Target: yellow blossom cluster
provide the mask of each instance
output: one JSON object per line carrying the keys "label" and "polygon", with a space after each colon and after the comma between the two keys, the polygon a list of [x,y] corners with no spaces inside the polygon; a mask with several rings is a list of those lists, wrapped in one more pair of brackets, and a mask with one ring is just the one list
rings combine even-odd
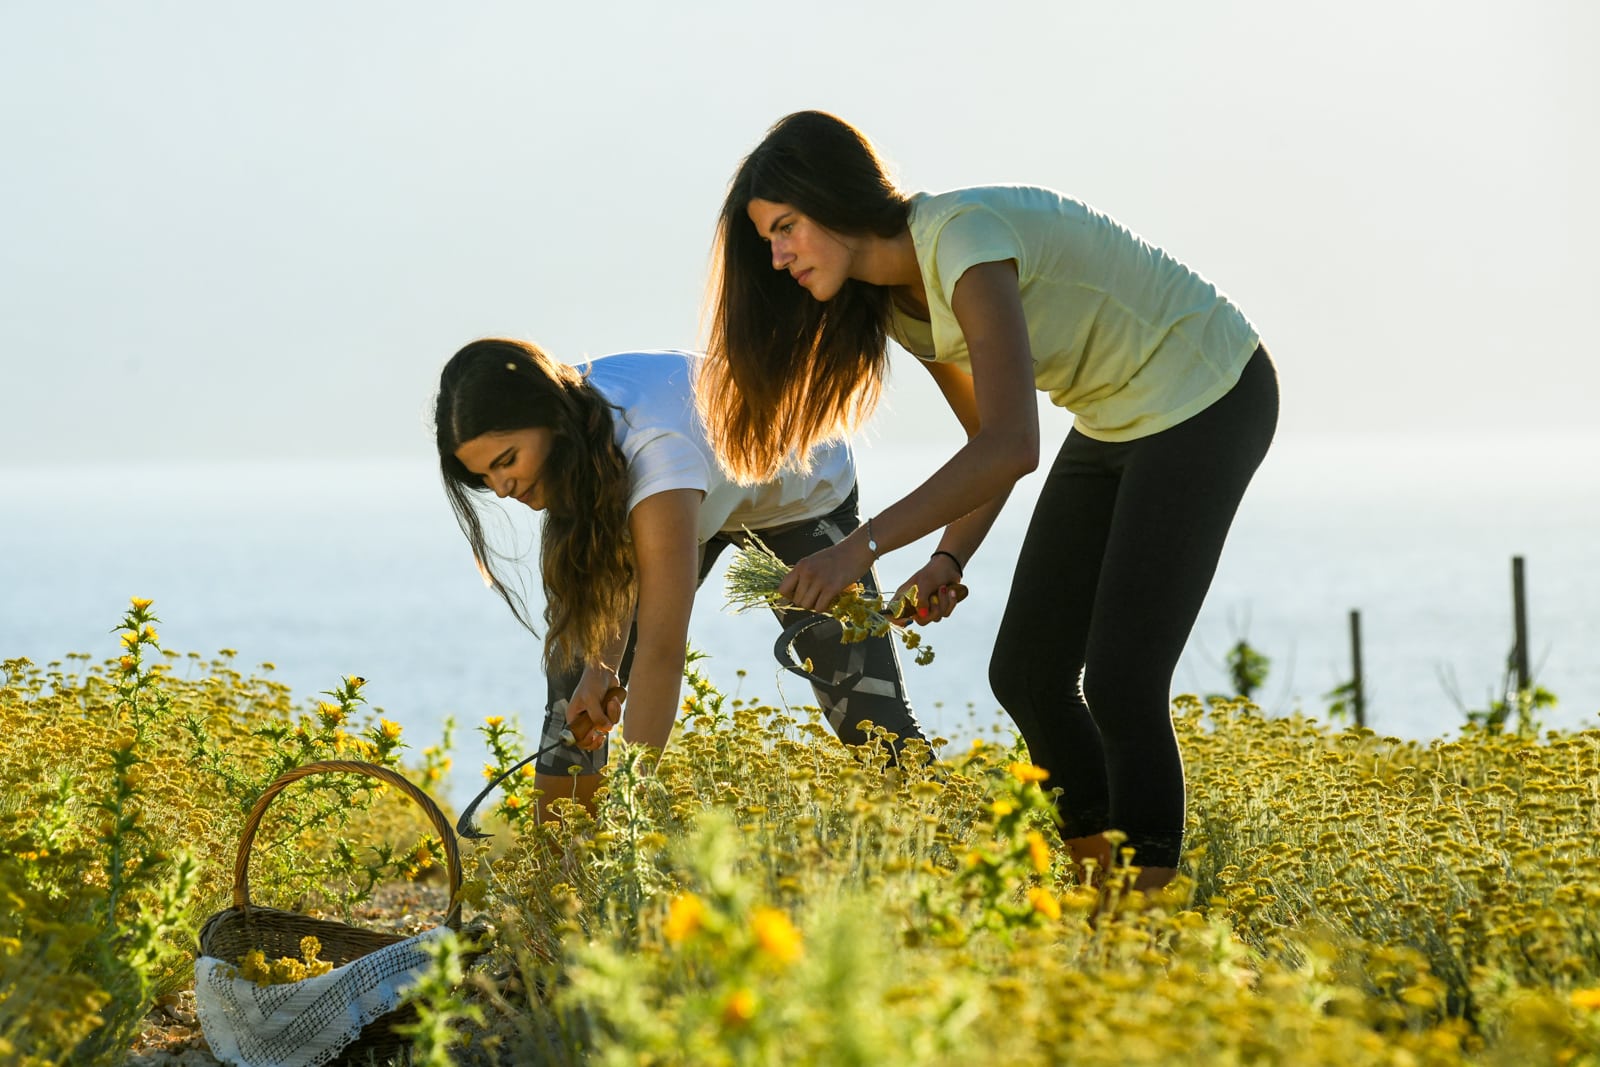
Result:
{"label": "yellow blossom cluster", "polygon": [[261,986],[285,984],[323,975],[332,971],[333,963],[318,959],[322,947],[318,938],[306,935],[299,943],[301,958],[283,957],[268,963],[262,950],[251,950],[240,960],[237,968],[239,977]]}

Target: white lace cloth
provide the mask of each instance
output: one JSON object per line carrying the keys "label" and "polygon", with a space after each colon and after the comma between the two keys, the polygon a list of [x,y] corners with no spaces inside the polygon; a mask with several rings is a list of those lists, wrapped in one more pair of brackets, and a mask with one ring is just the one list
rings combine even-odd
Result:
{"label": "white lace cloth", "polygon": [[398,1006],[404,993],[432,963],[424,946],[447,935],[448,928],[437,927],[361,957],[320,976],[292,983],[265,986],[237,977],[233,967],[213,957],[203,956],[196,961],[196,1000],[201,1025],[214,1057],[238,1067],[317,1067],[333,1059],[355,1039],[366,1025]]}

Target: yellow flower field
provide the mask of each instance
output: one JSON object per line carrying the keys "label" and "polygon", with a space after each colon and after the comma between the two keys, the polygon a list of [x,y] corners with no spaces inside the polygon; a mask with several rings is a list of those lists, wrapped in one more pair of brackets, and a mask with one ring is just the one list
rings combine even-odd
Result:
{"label": "yellow flower field", "polygon": [[[724,698],[691,668],[685,714],[655,774],[620,743],[593,818],[566,804],[561,822],[538,826],[531,777],[511,778],[486,824],[496,837],[465,854],[469,908],[495,924],[490,951],[460,978],[453,956],[421,990],[416,1062],[596,1064],[1385,1064],[1596,1064],[1600,1050],[1600,731],[1525,736],[1471,729],[1448,741],[1407,742],[1297,718],[1267,719],[1246,703],[1175,702],[1191,788],[1189,851],[1178,883],[1149,897],[1126,889],[1126,868],[1101,891],[1076,884],[1051,822],[1050,788],[1008,731],[910,754],[886,769],[886,742],[849,752],[813,717]],[[363,710],[353,681],[297,705],[280,686],[234,672],[225,656],[181,673],[158,647],[149,602],[135,602],[101,665],[76,656],[67,667],[4,661],[0,723],[0,1062],[116,1064],[153,997],[187,981],[196,923],[226,902],[240,823],[254,796],[286,766],[339,753],[399,763],[406,739]],[[297,793],[251,874],[256,897],[286,908],[353,900],[383,878],[438,876],[427,827],[395,797],[349,784]],[[514,717],[484,722],[497,770],[523,754]],[[412,780],[437,782],[449,747],[430,738]]]}

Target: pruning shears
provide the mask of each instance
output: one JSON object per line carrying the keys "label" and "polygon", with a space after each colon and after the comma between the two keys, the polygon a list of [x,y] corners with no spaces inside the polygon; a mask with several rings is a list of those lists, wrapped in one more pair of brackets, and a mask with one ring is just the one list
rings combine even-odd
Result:
{"label": "pruning shears", "polygon": [[[563,729],[557,740],[511,766],[491,780],[486,787],[469,802],[457,821],[456,832],[460,837],[468,839],[482,839],[493,836],[481,831],[472,819],[477,808],[490,793],[514,773],[552,751],[563,746],[574,746],[589,736],[596,726],[586,710]],[[602,708],[614,699],[620,704],[626,700],[627,692],[621,685],[610,687],[600,701]]]}

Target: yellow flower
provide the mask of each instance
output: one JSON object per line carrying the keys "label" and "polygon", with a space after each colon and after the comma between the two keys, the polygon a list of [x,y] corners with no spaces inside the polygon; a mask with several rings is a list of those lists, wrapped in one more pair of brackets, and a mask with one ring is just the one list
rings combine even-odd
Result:
{"label": "yellow flower", "polygon": [[270,968],[266,965],[264,954],[261,950],[250,950],[240,961],[238,970],[241,978],[255,982],[259,985],[269,984],[271,976]]}
{"label": "yellow flower", "polygon": [[140,635],[135,631],[128,631],[121,634],[121,640],[124,645],[131,648],[137,645],[140,640]]}
{"label": "yellow flower", "polygon": [[1037,831],[1030,831],[1026,838],[1031,862],[1036,872],[1042,875],[1049,870],[1051,859],[1051,850],[1041,834]]}
{"label": "yellow flower", "polygon": [[1036,886],[1030,888],[1027,895],[1030,904],[1035,912],[1043,915],[1051,921],[1059,919],[1061,915],[1061,910],[1059,902],[1051,892],[1043,887]]}
{"label": "yellow flower", "polygon": [[1019,781],[1024,784],[1041,783],[1049,777],[1049,771],[1030,763],[1014,762],[1009,767],[1010,773]]}
{"label": "yellow flower", "polygon": [[151,627],[146,624],[141,634],[141,640],[151,644],[157,644],[159,641],[159,634]]}
{"label": "yellow flower", "polygon": [[757,1005],[754,994],[748,988],[740,988],[729,995],[723,1006],[722,1018],[724,1023],[731,1027],[739,1027],[745,1025],[754,1017]]}
{"label": "yellow flower", "polygon": [[779,909],[764,907],[753,910],[751,923],[754,935],[761,950],[779,963],[788,964],[798,960],[803,953],[801,934],[793,925],[785,912]]}
{"label": "yellow flower", "polygon": [[133,597],[130,602],[135,610],[141,612],[149,608],[153,603],[153,599],[145,598]]}
{"label": "yellow flower", "polygon": [[1016,810],[1016,804],[1008,798],[998,798],[993,803],[991,807],[993,814],[997,817],[1002,818],[1010,814]]}
{"label": "yellow flower", "polygon": [[669,942],[676,944],[682,942],[703,927],[706,912],[704,904],[698,896],[692,893],[681,893],[674,896],[669,904],[668,912],[663,929],[663,934]]}
{"label": "yellow flower", "polygon": [[336,726],[342,724],[346,716],[345,710],[341,705],[328,702],[319,702],[318,709],[319,718],[327,726]]}
{"label": "yellow flower", "polygon": [[396,740],[401,736],[402,728],[398,723],[385,719],[380,719],[380,724],[383,736],[391,740]]}
{"label": "yellow flower", "polygon": [[503,803],[509,809],[515,811],[520,809],[523,805],[523,800],[515,794],[511,794],[506,796]]}
{"label": "yellow flower", "polygon": [[308,975],[307,968],[302,962],[285,956],[271,965],[271,984],[287,984],[304,980]]}
{"label": "yellow flower", "polygon": [[504,716],[497,715],[486,717],[485,724],[492,728],[501,726],[505,721]]}
{"label": "yellow flower", "polygon": [[1573,990],[1570,995],[1570,1001],[1574,1007],[1592,1010],[1600,1009],[1600,987]]}
{"label": "yellow flower", "polygon": [[134,657],[128,656],[122,656],[119,660],[120,669],[124,672],[132,672],[137,668],[138,662]]}

